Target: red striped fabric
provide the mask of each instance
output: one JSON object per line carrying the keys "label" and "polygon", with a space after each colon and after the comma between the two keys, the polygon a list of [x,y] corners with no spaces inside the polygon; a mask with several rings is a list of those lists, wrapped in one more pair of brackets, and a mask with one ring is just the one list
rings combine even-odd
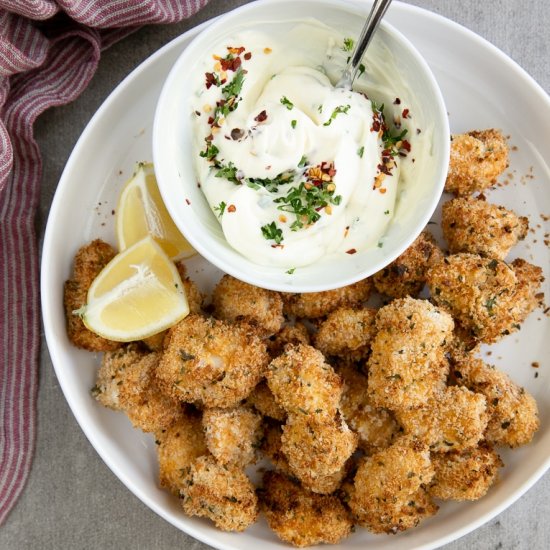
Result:
{"label": "red striped fabric", "polygon": [[71,102],[84,90],[96,70],[101,51],[142,24],[175,22],[192,15],[206,4],[208,0],[52,0],[0,0],[0,298],[2,305],[0,319],[0,525],[6,517],[22,490],[31,466],[36,428],[36,408],[40,331],[38,250],[34,224],[38,204],[42,170],[41,155],[33,136],[33,123],[46,108]]}

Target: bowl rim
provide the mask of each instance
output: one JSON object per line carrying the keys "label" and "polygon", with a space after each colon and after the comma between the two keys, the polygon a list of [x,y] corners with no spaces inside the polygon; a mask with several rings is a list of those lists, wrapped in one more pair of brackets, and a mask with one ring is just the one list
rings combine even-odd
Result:
{"label": "bowl rim", "polygon": [[[425,228],[437,206],[444,189],[450,154],[450,130],[446,106],[440,87],[429,65],[417,48],[398,30],[385,20],[381,20],[381,28],[402,47],[407,50],[421,68],[425,81],[430,87],[436,100],[433,110],[436,114],[434,129],[434,141],[439,140],[441,149],[441,162],[433,175],[434,183],[431,187],[431,199],[426,203],[422,214],[404,239],[387,253],[367,265],[350,269],[346,276],[333,276],[325,283],[311,276],[302,282],[295,276],[285,275],[284,268],[256,263],[242,255],[227,244],[216,243],[209,230],[202,233],[198,231],[180,215],[170,189],[172,185],[163,183],[171,180],[167,171],[167,162],[162,160],[165,155],[162,140],[169,114],[165,106],[173,91],[173,83],[188,64],[188,59],[206,37],[211,36],[219,29],[227,25],[228,20],[233,21],[243,14],[260,10],[265,6],[277,5],[283,11],[285,6],[293,7],[298,3],[324,6],[359,15],[365,9],[355,2],[332,0],[255,0],[223,14],[198,33],[176,60],[165,79],[154,113],[152,145],[154,166],[160,192],[170,215],[176,225],[199,254],[224,272],[244,282],[270,290],[297,293],[319,292],[343,287],[367,278],[387,266],[405,251]],[[232,261],[225,261],[216,254],[220,247],[229,252]],[[314,263],[299,268],[302,272],[319,262]],[[267,273],[277,273],[278,277],[271,276]]]}

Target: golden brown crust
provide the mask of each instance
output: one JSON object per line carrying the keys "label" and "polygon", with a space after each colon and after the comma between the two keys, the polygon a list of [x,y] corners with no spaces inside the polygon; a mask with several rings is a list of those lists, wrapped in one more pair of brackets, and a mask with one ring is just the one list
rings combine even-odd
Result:
{"label": "golden brown crust", "polygon": [[370,352],[370,344],[375,332],[375,327],[374,323],[377,310],[370,308],[355,309],[342,307],[330,313],[320,325],[315,337],[315,347],[327,356],[345,356],[356,360],[365,359]]}
{"label": "golden brown crust", "polygon": [[229,325],[223,321],[192,314],[170,329],[157,373],[160,383],[165,392],[182,401],[198,403],[208,407],[231,407],[247,397],[265,373],[268,361],[265,343],[261,341],[255,330],[247,325]]}
{"label": "golden brown crust", "polygon": [[453,374],[456,380],[473,391],[481,393],[486,397],[489,420],[485,434],[486,441],[497,446],[508,446],[513,448],[528,444],[539,427],[539,421],[537,405],[535,399],[521,387],[516,384],[503,372],[470,355],[456,361],[453,365]]}
{"label": "golden brown crust", "polygon": [[158,385],[155,374],[159,359],[159,354],[142,352],[135,343],[114,351],[105,353],[98,374],[96,384],[92,392],[97,400],[106,407],[124,411],[134,426],[146,432],[154,432],[167,428],[181,417],[182,412],[181,405],[178,401],[162,393]]}
{"label": "golden brown crust", "polygon": [[122,347],[121,343],[108,340],[97,335],[85,327],[80,316],[74,313],[87,303],[87,293],[93,281],[101,271],[115,255],[115,251],[111,246],[100,239],[96,239],[78,250],[75,257],[73,274],[72,278],[66,281],[64,285],[64,306],[66,318],[67,335],[72,344],[77,347],[91,351],[110,351]]}
{"label": "golden brown crust", "polygon": [[192,411],[185,411],[179,420],[166,429],[155,433],[159,466],[159,478],[160,486],[167,489],[175,495],[179,497],[179,492],[182,487],[182,482],[185,471],[199,457],[208,453],[201,421],[200,415]]}
{"label": "golden brown crust", "polygon": [[262,423],[262,418],[252,410],[242,406],[238,406],[230,409],[210,408],[204,410],[202,422],[204,427],[207,446],[210,452],[220,464],[232,464],[243,468],[258,461],[258,451],[263,434]]}
{"label": "golden brown crust", "polygon": [[349,513],[336,496],[324,496],[310,492],[300,486],[295,480],[276,472],[265,472],[263,480],[263,488],[260,492],[260,504],[269,526],[277,535],[280,539],[297,547],[304,547],[323,543],[330,544],[337,544],[351,533],[352,523]]}
{"label": "golden brown crust", "polygon": [[485,396],[479,393],[474,393],[462,386],[452,386],[447,388],[420,407],[399,411],[396,415],[406,434],[411,435],[426,443],[432,452],[459,451],[477,446],[478,442],[482,439],[489,417],[486,411],[486,401]]}
{"label": "golden brown crust", "polygon": [[321,416],[333,417],[337,411],[342,389],[341,380],[330,365],[326,363],[321,352],[310,346],[304,345],[288,345],[284,353],[270,363],[266,376],[268,385],[274,396],[276,401],[287,413],[306,414],[313,414]]}
{"label": "golden brown crust", "polygon": [[528,219],[524,217],[519,217],[512,211],[501,206],[489,203],[479,198],[461,197],[449,201],[443,204],[442,213],[442,226],[443,234],[451,253],[465,252],[502,260],[507,256],[510,250],[519,241],[526,237],[528,229]]}
{"label": "golden brown crust", "polygon": [[195,460],[185,471],[180,492],[184,512],[191,516],[206,517],[213,521],[218,528],[224,531],[242,532],[256,521],[259,513],[258,502],[253,485],[242,470],[236,466],[218,464],[212,456],[202,456]]}
{"label": "golden brown crust", "polygon": [[490,487],[498,478],[498,469],[504,465],[499,456],[491,447],[481,446],[460,452],[440,453],[432,453],[431,458],[435,473],[428,490],[433,497],[445,500],[454,500],[458,501],[471,500],[476,500],[484,496]]}
{"label": "golden brown crust", "polygon": [[423,231],[405,252],[390,264],[372,277],[374,285],[377,291],[393,298],[402,298],[406,296],[417,297],[425,285],[426,279],[426,273],[429,267],[443,258],[443,254],[432,235],[428,231]]}
{"label": "golden brown crust", "polygon": [[268,340],[268,350],[272,358],[276,358],[283,352],[286,345],[289,344],[300,344],[309,345],[311,342],[311,338],[308,329],[303,323],[298,321],[293,324],[288,324],[282,327],[280,331]]}
{"label": "golden brown crust", "polygon": [[247,398],[247,402],[263,415],[276,420],[283,421],[286,419],[286,411],[277,403],[273,394],[269,388],[266,381],[264,380],[255,387]]}
{"label": "golden brown crust", "polygon": [[283,303],[279,293],[254,286],[239,280],[229,275],[224,275],[213,291],[212,300],[215,317],[229,322],[246,321],[257,327],[260,332],[265,336],[273,335],[280,330],[284,321],[283,313]]}
{"label": "golden brown crust", "polygon": [[377,333],[371,344],[372,351],[368,363],[369,380],[368,385],[369,396],[374,405],[395,411],[418,406],[444,388],[448,372],[448,365],[444,355],[451,338],[454,323],[450,315],[426,301],[408,298],[395,300],[378,311],[376,322]]}
{"label": "golden brown crust", "polygon": [[325,316],[339,307],[357,307],[367,300],[371,291],[371,283],[370,279],[365,279],[356,283],[338,289],[321,292],[306,293],[300,294],[282,293],[285,314],[296,317],[313,319]]}
{"label": "golden brown crust", "polygon": [[499,130],[493,129],[489,129],[481,131],[472,131],[465,134],[452,135],[449,169],[445,186],[445,190],[456,195],[469,195],[477,191],[481,191],[495,184],[499,175],[508,167],[508,146],[505,138]]}

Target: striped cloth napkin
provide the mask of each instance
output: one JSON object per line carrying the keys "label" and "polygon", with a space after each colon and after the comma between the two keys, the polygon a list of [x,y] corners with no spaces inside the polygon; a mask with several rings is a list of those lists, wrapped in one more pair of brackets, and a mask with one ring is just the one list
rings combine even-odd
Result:
{"label": "striped cloth napkin", "polygon": [[74,100],[86,87],[96,70],[102,50],[144,24],[177,22],[194,14],[206,4],[207,0],[5,0],[0,0],[0,300],[2,305],[0,327],[0,525],[4,520],[20,494],[30,469],[34,449],[40,332],[38,251],[35,224],[42,170],[41,155],[33,136],[33,125],[38,115],[51,106],[62,105]]}

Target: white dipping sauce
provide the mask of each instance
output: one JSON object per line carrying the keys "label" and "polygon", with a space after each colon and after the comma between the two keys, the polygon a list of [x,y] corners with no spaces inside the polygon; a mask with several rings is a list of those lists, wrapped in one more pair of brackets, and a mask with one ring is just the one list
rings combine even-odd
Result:
{"label": "white dipping sauce", "polygon": [[[195,82],[196,94],[193,100],[196,170],[201,188],[220,223],[228,243],[247,258],[259,264],[290,269],[310,264],[329,254],[354,254],[381,245],[381,240],[393,215],[398,191],[411,164],[410,151],[415,149],[420,133],[408,123],[415,113],[408,113],[401,89],[373,88],[363,76],[355,87],[369,94],[333,88],[348,56],[343,36],[318,22],[300,23],[288,32],[243,31],[215,46],[205,60]],[[375,99],[385,101],[384,113],[392,136],[399,136],[405,128],[408,132],[396,143],[389,143],[380,125],[383,120],[370,101]],[[383,71],[391,71],[391,60],[385,59]],[[368,74],[379,72],[371,69],[369,59]],[[398,76],[388,80],[400,84]]]}

